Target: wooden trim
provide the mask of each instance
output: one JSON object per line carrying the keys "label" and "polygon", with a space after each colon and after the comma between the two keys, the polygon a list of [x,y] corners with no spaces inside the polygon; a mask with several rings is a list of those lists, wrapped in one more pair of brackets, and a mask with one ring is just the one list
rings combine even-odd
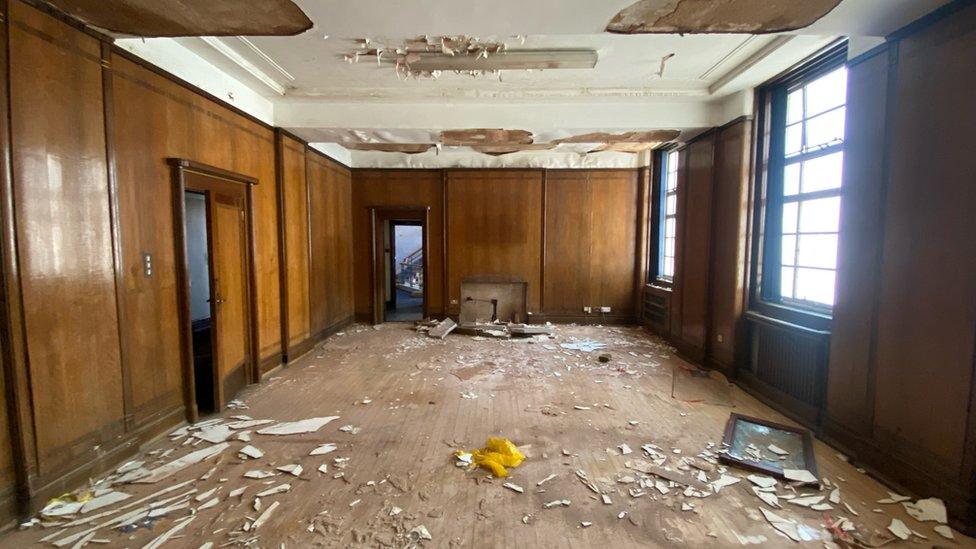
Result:
{"label": "wooden trim", "polygon": [[247,272],[246,277],[246,290],[248,295],[247,306],[248,324],[248,333],[250,348],[250,356],[244,376],[248,383],[258,383],[260,379],[259,363],[260,359],[260,328],[258,312],[258,305],[256,249],[257,239],[254,208],[255,204],[253,194],[254,190],[253,185],[245,185],[245,201],[244,205],[245,227],[247,242],[245,243]]}
{"label": "wooden trim", "polygon": [[441,182],[442,190],[441,197],[442,203],[441,205],[442,223],[442,305],[443,309],[442,313],[445,317],[450,313],[451,298],[449,292],[449,239],[448,235],[449,231],[448,196],[448,175],[446,170],[441,170]]}
{"label": "wooden trim", "polygon": [[174,255],[175,259],[178,307],[178,323],[180,327],[181,367],[184,379],[184,403],[186,411],[186,420],[191,423],[195,423],[199,417],[195,393],[194,363],[192,353],[192,329],[189,310],[188,277],[189,270],[186,243],[185,216],[185,183],[183,170],[175,166],[171,173],[174,232]]}
{"label": "wooden trim", "polygon": [[[283,356],[281,352],[275,353],[259,360],[258,374],[260,378],[267,372],[283,364]],[[256,382],[262,381],[260,379]]]}
{"label": "wooden trim", "polygon": [[284,178],[283,167],[283,131],[276,129],[274,136],[274,148],[275,156],[274,160],[276,187],[276,205],[278,237],[278,251],[279,305],[281,348],[282,362],[288,362],[290,341],[289,326],[287,266],[287,245]]}
{"label": "wooden trim", "polygon": [[[546,277],[546,261],[547,221],[547,211],[548,183],[547,170],[543,170],[542,174],[541,197],[541,237],[540,248],[541,252],[540,265],[540,280],[539,299],[540,301],[539,312],[545,311]],[[587,181],[590,174],[586,173]],[[528,309],[528,302],[525,307]]]}
{"label": "wooden trim", "polygon": [[111,49],[108,43],[101,42],[104,127],[106,151],[106,164],[108,181],[109,206],[115,285],[116,308],[118,319],[117,327],[119,346],[123,400],[123,409],[125,430],[129,432],[134,426],[131,369],[131,358],[128,354],[128,347],[126,343],[127,311],[125,304],[124,277],[124,263],[121,232],[116,148],[113,81],[111,62]]}
{"label": "wooden trim", "polygon": [[254,185],[258,184],[258,179],[253,177],[241,174],[188,159],[180,158],[168,158],[167,161],[172,167],[177,168],[183,171],[191,172],[236,183],[241,183],[250,185]]}
{"label": "wooden trim", "polygon": [[649,209],[650,205],[649,182],[649,167],[641,167],[637,173],[638,182],[637,197],[637,221],[635,244],[634,284],[635,300],[634,311],[637,319],[643,318],[643,297],[642,292],[647,273],[649,238]]}
{"label": "wooden trim", "polygon": [[28,514],[31,492],[30,485],[32,472],[37,468],[36,448],[26,330],[23,314],[24,308],[18,250],[11,142],[12,138],[9,84],[10,76],[9,17],[8,0],[0,0],[0,8],[4,22],[0,27],[0,71],[3,81],[0,86],[0,148],[0,221],[0,245],[2,249],[2,262],[0,268],[3,286],[0,331],[0,343],[2,347],[5,392],[15,483],[17,513],[22,517]]}

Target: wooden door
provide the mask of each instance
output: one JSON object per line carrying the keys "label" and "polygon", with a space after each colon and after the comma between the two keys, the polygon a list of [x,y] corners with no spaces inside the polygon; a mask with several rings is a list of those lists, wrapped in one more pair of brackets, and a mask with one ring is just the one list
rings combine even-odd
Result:
{"label": "wooden door", "polygon": [[248,342],[248,293],[246,273],[246,231],[243,199],[213,192],[211,203],[211,221],[212,225],[211,256],[213,278],[212,293],[215,304],[215,357],[218,381],[217,386],[218,405],[222,409],[247,382],[247,369],[249,361]]}

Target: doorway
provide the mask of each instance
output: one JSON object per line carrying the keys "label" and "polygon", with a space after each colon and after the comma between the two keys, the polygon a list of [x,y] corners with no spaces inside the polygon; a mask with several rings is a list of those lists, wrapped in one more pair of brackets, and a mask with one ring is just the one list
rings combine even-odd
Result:
{"label": "doorway", "polygon": [[185,160],[170,160],[174,167],[175,226],[177,230],[177,271],[180,288],[180,319],[183,326],[184,395],[190,420],[195,421],[201,413],[219,412],[231,401],[240,389],[254,380],[256,371],[255,310],[251,188],[256,180]]}
{"label": "doorway", "polygon": [[185,191],[184,196],[186,245],[189,295],[189,309],[192,335],[193,365],[196,401],[198,409],[202,414],[217,412],[216,385],[216,374],[213,358],[213,340],[211,294],[210,238],[207,195],[199,192]]}
{"label": "doorway", "polygon": [[425,207],[409,208],[371,208],[373,260],[371,267],[371,278],[373,290],[373,322],[377,324],[385,322],[406,322],[424,319],[428,315],[427,307],[428,221],[429,209]]}
{"label": "doorway", "polygon": [[418,221],[391,220],[388,224],[390,254],[386,254],[388,259],[387,268],[389,279],[387,291],[386,321],[411,321],[423,319],[424,301],[424,273],[423,269],[424,259],[422,222]]}

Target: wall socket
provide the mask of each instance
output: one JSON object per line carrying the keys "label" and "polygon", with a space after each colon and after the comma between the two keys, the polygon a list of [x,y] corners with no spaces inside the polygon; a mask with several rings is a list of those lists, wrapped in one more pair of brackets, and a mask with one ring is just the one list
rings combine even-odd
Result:
{"label": "wall socket", "polygon": [[611,307],[607,306],[601,306],[599,310],[600,310],[601,313],[610,313],[611,311]]}
{"label": "wall socket", "polygon": [[719,343],[723,343],[724,341],[724,336],[721,334],[717,334],[717,342]]}
{"label": "wall socket", "polygon": [[592,308],[588,306],[584,306],[583,308],[583,312],[587,314],[589,314],[592,312]]}

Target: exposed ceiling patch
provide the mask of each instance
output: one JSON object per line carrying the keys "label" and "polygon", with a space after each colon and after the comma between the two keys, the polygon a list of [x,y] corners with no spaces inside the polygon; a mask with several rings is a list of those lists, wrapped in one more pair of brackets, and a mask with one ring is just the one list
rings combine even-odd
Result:
{"label": "exposed ceiling patch", "polygon": [[676,139],[681,133],[677,130],[668,129],[664,130],[634,131],[619,133],[593,132],[555,140],[554,143],[602,143],[606,144],[629,143],[636,143],[640,144],[649,143],[659,144]]}
{"label": "exposed ceiling patch", "polygon": [[[358,49],[344,55],[346,62],[357,63],[365,59],[375,60],[377,66],[394,65],[397,77],[438,78],[444,71],[474,76],[494,75],[503,70],[519,70],[576,69],[595,68],[599,56],[595,50],[582,48],[508,49],[506,43],[492,40],[486,41],[471,36],[457,35],[453,36],[421,36],[393,46],[366,38],[357,39]],[[524,37],[518,35],[515,39],[524,42]]]}
{"label": "exposed ceiling patch", "polygon": [[478,129],[468,129],[446,130],[441,132],[440,141],[443,145],[454,146],[504,145],[512,145],[519,144],[526,145],[534,142],[532,133],[526,130],[514,129],[492,129],[480,128]]}
{"label": "exposed ceiling patch", "polygon": [[708,33],[745,33],[758,34],[791,31],[809,26],[835,8],[841,0],[641,0],[618,13],[607,26],[607,32],[630,34],[655,33],[678,33],[685,34]]}
{"label": "exposed ceiling patch", "polygon": [[89,25],[118,34],[142,37],[229,36],[289,36],[301,33],[312,27],[312,22],[292,0],[266,0],[259,2],[244,0],[209,0],[202,2],[188,2],[184,0],[44,0],[51,6]]}
{"label": "exposed ceiling patch", "polygon": [[361,151],[392,152],[414,154],[424,153],[436,145],[430,144],[398,143],[342,143],[345,148]]}
{"label": "exposed ceiling patch", "polygon": [[470,147],[475,151],[494,156],[504,155],[518,152],[537,151],[545,151],[554,149],[557,144],[505,144],[503,145],[476,145]]}

